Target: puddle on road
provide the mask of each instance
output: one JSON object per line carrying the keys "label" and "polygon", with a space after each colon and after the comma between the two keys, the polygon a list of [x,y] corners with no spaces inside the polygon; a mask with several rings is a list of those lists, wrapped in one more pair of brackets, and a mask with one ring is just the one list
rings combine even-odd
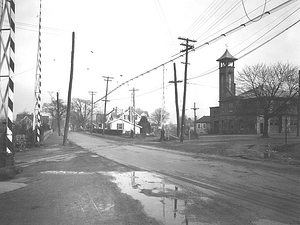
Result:
{"label": "puddle on road", "polygon": [[44,171],[40,173],[45,174],[57,174],[72,175],[89,175],[96,174],[96,172],[91,172],[75,171]]}
{"label": "puddle on road", "polygon": [[185,214],[185,210],[188,204],[191,204],[188,201],[177,198],[184,195],[181,189],[173,184],[166,183],[160,175],[143,171],[138,172],[128,172],[124,173],[110,172],[103,173],[114,177],[114,181],[124,193],[131,196],[135,199],[140,201],[144,208],[146,212],[149,216],[153,217],[167,225],[180,224],[190,224],[188,225],[200,224],[190,221],[193,216]]}

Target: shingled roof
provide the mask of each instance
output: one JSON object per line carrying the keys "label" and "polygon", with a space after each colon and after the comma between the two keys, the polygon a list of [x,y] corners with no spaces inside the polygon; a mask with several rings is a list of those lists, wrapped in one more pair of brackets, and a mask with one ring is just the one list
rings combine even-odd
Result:
{"label": "shingled roof", "polygon": [[197,123],[210,123],[210,116],[204,116],[202,117],[195,122]]}
{"label": "shingled roof", "polygon": [[238,59],[236,58],[229,53],[228,49],[226,49],[225,53],[218,59],[215,61],[222,61],[228,59],[230,59],[234,61]]}

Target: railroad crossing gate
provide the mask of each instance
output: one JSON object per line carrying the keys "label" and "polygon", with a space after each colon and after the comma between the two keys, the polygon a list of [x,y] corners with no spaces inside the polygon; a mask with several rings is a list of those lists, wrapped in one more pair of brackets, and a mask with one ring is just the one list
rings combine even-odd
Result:
{"label": "railroad crossing gate", "polygon": [[15,5],[14,0],[0,0],[0,102],[1,100],[0,109],[0,124],[1,150],[1,154],[12,155],[13,151],[13,134],[12,130],[13,122],[13,106],[14,84],[13,79],[15,67],[15,62],[14,58],[15,52]]}

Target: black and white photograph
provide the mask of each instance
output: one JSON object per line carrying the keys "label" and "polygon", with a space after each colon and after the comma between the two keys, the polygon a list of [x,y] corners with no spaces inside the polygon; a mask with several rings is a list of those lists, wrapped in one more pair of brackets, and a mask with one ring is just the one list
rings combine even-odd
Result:
{"label": "black and white photograph", "polygon": [[296,225],[300,224],[300,0],[96,0],[0,0],[0,225]]}

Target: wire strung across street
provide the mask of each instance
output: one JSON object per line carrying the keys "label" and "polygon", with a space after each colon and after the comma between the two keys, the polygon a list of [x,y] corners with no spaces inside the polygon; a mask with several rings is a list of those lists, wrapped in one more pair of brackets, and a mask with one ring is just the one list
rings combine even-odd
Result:
{"label": "wire strung across street", "polygon": [[[227,31],[216,37],[208,41],[197,46],[192,50],[189,51],[195,51],[207,46],[208,46],[226,37],[250,25],[255,22],[258,18],[262,18],[266,17],[287,6],[297,1],[298,0],[289,0],[275,7],[270,10],[266,11],[261,15],[257,16],[251,20]],[[132,78],[122,83],[107,93],[108,96],[110,94],[124,85],[149,73],[159,68],[180,58],[184,56],[184,54],[180,53],[178,53],[174,55],[169,60],[151,69]],[[272,40],[276,37],[277,37],[284,32],[289,29],[293,26],[297,24],[299,22],[296,22],[287,29],[286,29],[271,39]],[[255,49],[256,50],[257,49],[261,47],[270,41],[270,40],[265,42]],[[243,55],[241,58],[249,54],[255,50],[253,50]],[[96,103],[101,100],[105,98],[105,96],[103,96],[103,97],[96,101],[94,102]],[[194,78],[196,77],[188,79],[188,80],[192,79],[196,79]]]}

